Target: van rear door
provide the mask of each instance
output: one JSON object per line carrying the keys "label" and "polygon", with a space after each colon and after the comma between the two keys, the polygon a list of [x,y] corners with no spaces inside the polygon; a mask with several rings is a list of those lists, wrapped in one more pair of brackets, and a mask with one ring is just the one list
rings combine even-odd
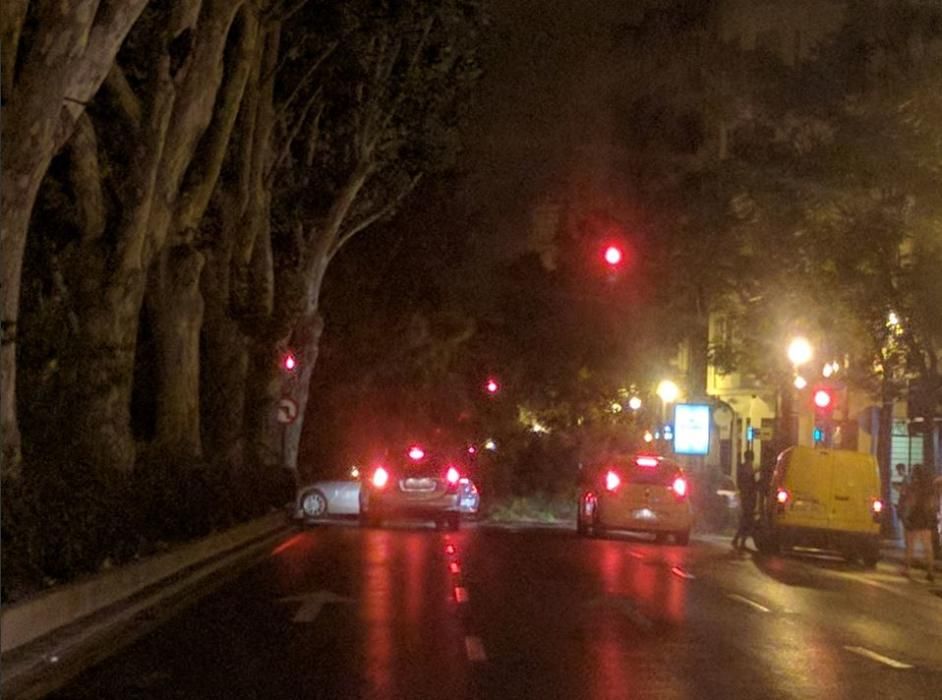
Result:
{"label": "van rear door", "polygon": [[828,521],[833,463],[831,455],[824,451],[804,448],[795,448],[787,454],[781,481],[777,486],[788,491],[788,504],[780,522],[785,525],[807,528],[827,528]]}
{"label": "van rear door", "polygon": [[873,521],[871,511],[872,499],[879,496],[879,482],[876,473],[876,467],[869,455],[841,453],[835,453],[833,457],[831,492],[831,501],[829,505],[829,526],[832,530],[865,532],[872,529]]}

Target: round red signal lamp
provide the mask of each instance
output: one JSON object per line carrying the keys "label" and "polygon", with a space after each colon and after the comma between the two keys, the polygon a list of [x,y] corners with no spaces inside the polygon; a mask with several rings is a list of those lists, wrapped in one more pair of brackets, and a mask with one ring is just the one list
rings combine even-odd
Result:
{"label": "round red signal lamp", "polygon": [[820,389],[815,392],[813,398],[814,403],[818,408],[825,409],[831,406],[832,398],[830,392],[824,389]]}
{"label": "round red signal lamp", "polygon": [[283,355],[282,362],[282,366],[286,371],[291,372],[295,370],[297,366],[297,362],[296,358],[293,353],[288,352]]}
{"label": "round red signal lamp", "polygon": [[487,380],[485,387],[486,391],[490,394],[495,394],[499,391],[500,387],[499,383],[494,379],[492,378]]}
{"label": "round red signal lamp", "polygon": [[624,253],[617,245],[610,245],[605,248],[603,255],[605,262],[610,266],[614,267],[620,265],[624,258]]}

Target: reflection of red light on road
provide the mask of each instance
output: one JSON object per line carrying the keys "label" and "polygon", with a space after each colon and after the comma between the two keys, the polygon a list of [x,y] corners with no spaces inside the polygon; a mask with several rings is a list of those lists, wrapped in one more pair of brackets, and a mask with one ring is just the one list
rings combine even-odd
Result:
{"label": "reflection of red light on road", "polygon": [[362,624],[366,631],[364,642],[365,674],[369,690],[366,694],[372,697],[393,697],[397,695],[393,680],[392,665],[394,649],[394,604],[395,586],[393,578],[392,564],[389,559],[390,532],[368,529],[364,543],[365,553],[362,572],[363,579],[361,587],[363,598],[361,613]]}
{"label": "reflection of red light on road", "polygon": [[458,574],[460,571],[460,566],[458,562],[451,562],[449,565],[450,572],[453,574]]}
{"label": "reflection of red light on road", "polygon": [[455,554],[456,550],[455,546],[452,544],[447,544],[445,548],[445,552],[450,555],[451,555]]}
{"label": "reflection of red light on road", "polygon": [[271,553],[273,555],[277,555],[301,541],[303,534],[298,534],[277,546]]}

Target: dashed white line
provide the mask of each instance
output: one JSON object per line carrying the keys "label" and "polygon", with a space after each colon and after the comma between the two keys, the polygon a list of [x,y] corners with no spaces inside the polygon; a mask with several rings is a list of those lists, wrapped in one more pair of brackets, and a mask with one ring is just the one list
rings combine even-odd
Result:
{"label": "dashed white line", "polygon": [[454,587],[455,598],[458,603],[467,603],[469,599],[468,591],[465,587],[459,586]]}
{"label": "dashed white line", "polygon": [[727,594],[729,598],[746,604],[755,609],[765,613],[770,613],[771,609],[752,600],[743,596],[733,593]]}
{"label": "dashed white line", "polygon": [[480,638],[475,636],[465,636],[465,646],[468,659],[472,662],[483,662],[487,659],[485,650],[482,642]]}
{"label": "dashed white line", "polygon": [[862,647],[852,646],[845,646],[844,648],[851,652],[871,659],[896,669],[908,669],[913,668],[913,666],[882,655],[868,649]]}

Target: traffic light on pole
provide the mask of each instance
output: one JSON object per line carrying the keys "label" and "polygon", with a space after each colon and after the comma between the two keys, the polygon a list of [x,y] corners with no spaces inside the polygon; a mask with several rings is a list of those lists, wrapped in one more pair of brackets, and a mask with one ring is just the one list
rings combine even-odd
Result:
{"label": "traffic light on pole", "polygon": [[484,387],[488,395],[493,396],[497,394],[500,390],[500,385],[498,381],[493,377],[489,377],[486,381]]}
{"label": "traffic light on pole", "polygon": [[620,268],[624,260],[624,252],[622,248],[615,244],[610,244],[605,247],[603,254],[603,259],[610,270],[614,271]]}
{"label": "traffic light on pole", "polygon": [[813,439],[816,446],[821,445],[827,446],[830,441],[832,430],[832,416],[835,404],[835,397],[833,389],[829,387],[817,387],[813,393],[814,415],[815,415]]}

